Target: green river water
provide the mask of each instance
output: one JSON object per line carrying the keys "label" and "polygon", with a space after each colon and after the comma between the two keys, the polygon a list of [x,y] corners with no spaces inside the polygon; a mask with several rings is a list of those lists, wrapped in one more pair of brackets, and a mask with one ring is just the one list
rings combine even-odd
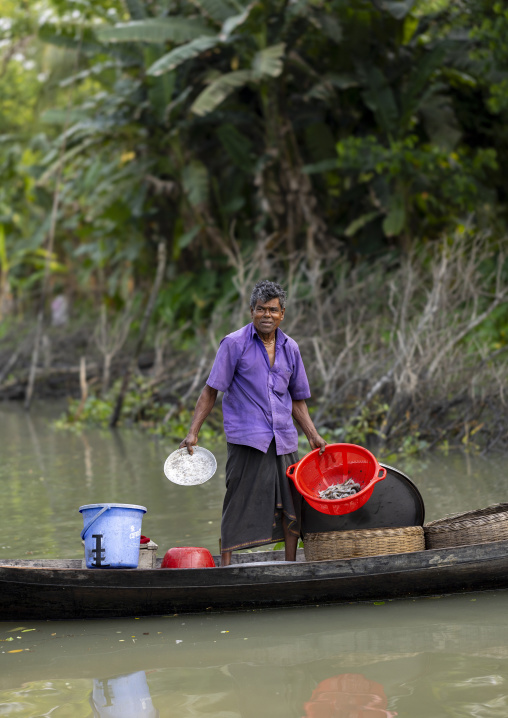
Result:
{"label": "green river water", "polygon": [[[493,592],[410,600],[202,615],[182,615],[97,621],[0,622],[0,716],[27,718],[101,717],[248,718],[340,718],[445,717],[506,718],[508,714],[508,592]],[[224,482],[224,445],[206,446],[216,454],[219,468],[213,479],[199,487],[179,487],[166,480],[162,468],[165,458],[177,447],[134,431],[87,431],[82,435],[54,430],[52,422],[62,408],[35,405],[29,415],[17,406],[0,405],[0,558],[81,557],[81,505],[106,501],[147,506],[141,531],[158,543],[160,556],[172,545],[199,545],[217,553]],[[396,463],[416,483],[425,501],[426,520],[505,501],[506,458],[438,454]]]}

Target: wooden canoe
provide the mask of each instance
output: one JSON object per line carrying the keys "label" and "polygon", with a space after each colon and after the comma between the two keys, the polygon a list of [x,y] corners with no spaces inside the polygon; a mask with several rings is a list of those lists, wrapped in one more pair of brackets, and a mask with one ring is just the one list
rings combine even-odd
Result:
{"label": "wooden canoe", "polygon": [[60,560],[4,560],[0,566],[0,615],[3,620],[71,619],[166,615],[174,613],[249,609],[271,607],[411,598],[425,596],[508,588],[508,540],[450,548],[343,560],[305,561],[300,548],[297,562],[285,562],[281,551],[263,551],[247,554],[234,554],[232,566],[221,568],[162,569],[85,569],[80,559]]}

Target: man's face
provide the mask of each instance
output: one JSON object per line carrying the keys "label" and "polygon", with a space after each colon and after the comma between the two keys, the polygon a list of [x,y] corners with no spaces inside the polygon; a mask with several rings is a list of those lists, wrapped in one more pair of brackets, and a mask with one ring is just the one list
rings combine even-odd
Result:
{"label": "man's face", "polygon": [[264,335],[270,335],[278,328],[284,316],[285,310],[281,309],[279,298],[277,298],[263,302],[258,302],[251,310],[251,315],[254,326],[257,332]]}

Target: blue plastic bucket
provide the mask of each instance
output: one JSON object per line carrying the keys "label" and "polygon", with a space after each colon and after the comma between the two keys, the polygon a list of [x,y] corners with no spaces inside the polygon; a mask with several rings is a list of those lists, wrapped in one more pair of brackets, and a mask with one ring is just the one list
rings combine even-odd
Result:
{"label": "blue plastic bucket", "polygon": [[81,536],[85,544],[85,558],[87,568],[137,568],[139,557],[142,517],[146,510],[143,506],[120,504],[92,504],[79,507],[83,517],[84,526]]}
{"label": "blue plastic bucket", "polygon": [[93,679],[93,691],[91,699],[94,717],[106,718],[156,718],[159,714],[153,705],[144,670],[132,674],[101,680]]}

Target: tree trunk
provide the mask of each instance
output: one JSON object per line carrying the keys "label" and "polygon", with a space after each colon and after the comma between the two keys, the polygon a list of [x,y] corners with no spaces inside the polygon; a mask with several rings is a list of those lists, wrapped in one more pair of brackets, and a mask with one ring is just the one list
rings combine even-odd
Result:
{"label": "tree trunk", "polygon": [[112,428],[116,426],[120,417],[124,400],[129,384],[132,372],[137,362],[142,349],[149,323],[163,279],[166,266],[167,250],[165,241],[160,241],[158,245],[158,252],[157,269],[155,279],[145,311],[139,333],[137,342],[134,353],[130,360],[124,373],[120,390],[108,425]]}

